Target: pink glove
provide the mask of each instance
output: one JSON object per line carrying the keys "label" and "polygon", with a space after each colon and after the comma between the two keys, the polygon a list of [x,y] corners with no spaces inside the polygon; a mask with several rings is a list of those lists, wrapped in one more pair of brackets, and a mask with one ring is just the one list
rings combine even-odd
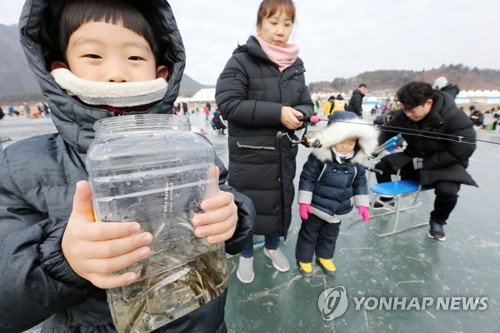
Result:
{"label": "pink glove", "polygon": [[299,211],[300,217],[304,220],[308,220],[308,213],[312,213],[312,209],[310,205],[311,204],[307,204],[303,203],[299,205]]}
{"label": "pink glove", "polygon": [[363,221],[366,222],[370,219],[370,216],[368,208],[365,206],[359,206],[358,208],[358,212],[360,216],[361,216]]}

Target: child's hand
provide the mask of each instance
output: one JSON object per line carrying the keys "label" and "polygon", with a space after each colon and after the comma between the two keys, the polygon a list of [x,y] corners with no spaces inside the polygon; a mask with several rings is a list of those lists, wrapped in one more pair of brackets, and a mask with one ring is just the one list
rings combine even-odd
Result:
{"label": "child's hand", "polygon": [[193,217],[192,222],[195,228],[195,235],[198,237],[206,237],[207,241],[211,243],[216,243],[223,242],[231,238],[235,232],[238,219],[237,211],[237,207],[234,201],[234,195],[228,192],[219,191],[217,195],[209,199],[204,200],[201,204],[201,208],[204,212]]}
{"label": "child's hand", "polygon": [[310,205],[310,204],[301,203],[300,205],[299,203],[299,211],[300,217],[304,220],[308,220],[308,213],[312,213],[312,209]]}
{"label": "child's hand", "polygon": [[359,206],[358,208],[358,212],[364,222],[368,222],[368,221],[370,218],[370,216],[368,208],[365,206]]}
{"label": "child's hand", "polygon": [[137,277],[135,273],[129,272],[118,275],[112,274],[120,269],[124,269],[141,260],[146,258],[151,254],[151,250],[147,245],[152,242],[153,237],[150,233],[144,232],[140,233],[140,224],[136,222],[94,222],[94,216],[92,208],[90,187],[87,181],[81,181],[77,183],[73,203],[73,209],[63,236],[61,245],[63,254],[74,271],[80,276],[100,288],[112,288],[124,286],[133,282]]}

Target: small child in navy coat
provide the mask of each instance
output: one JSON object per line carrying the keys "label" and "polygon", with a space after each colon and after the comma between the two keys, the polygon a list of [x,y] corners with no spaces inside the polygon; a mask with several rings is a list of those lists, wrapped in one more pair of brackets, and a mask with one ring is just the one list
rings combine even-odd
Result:
{"label": "small child in navy coat", "polygon": [[312,277],[312,258],[316,253],[316,261],[326,275],[335,275],[336,268],[333,262],[333,258],[341,221],[340,216],[349,213],[355,205],[364,222],[369,221],[369,202],[365,170],[361,162],[373,152],[378,144],[378,130],[351,112],[341,111],[334,113],[329,119],[329,125],[321,132],[316,134],[321,142],[321,147],[313,150],[304,166],[300,177],[298,201],[300,206],[299,210],[302,221],[296,247],[296,257],[299,270],[304,277]]}

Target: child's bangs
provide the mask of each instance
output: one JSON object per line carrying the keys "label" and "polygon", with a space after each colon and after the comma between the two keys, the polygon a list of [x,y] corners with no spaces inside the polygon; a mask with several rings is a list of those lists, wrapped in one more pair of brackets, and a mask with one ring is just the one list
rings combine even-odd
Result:
{"label": "child's bangs", "polygon": [[138,10],[129,6],[120,8],[112,8],[103,4],[100,6],[93,6],[84,10],[76,12],[71,16],[70,23],[70,31],[74,31],[83,24],[90,22],[103,22],[117,25],[120,24],[126,28],[144,37],[149,36],[152,32],[149,24]]}
{"label": "child's bangs", "polygon": [[82,25],[89,22],[102,22],[114,24],[119,24],[145,38],[156,57],[158,49],[153,30],[151,26],[145,18],[143,13],[130,2],[109,0],[104,1],[94,0],[89,0],[85,1],[78,1],[70,2],[64,10],[65,12],[65,20],[62,19],[60,29],[61,33],[60,40],[61,49],[65,51],[70,35]]}

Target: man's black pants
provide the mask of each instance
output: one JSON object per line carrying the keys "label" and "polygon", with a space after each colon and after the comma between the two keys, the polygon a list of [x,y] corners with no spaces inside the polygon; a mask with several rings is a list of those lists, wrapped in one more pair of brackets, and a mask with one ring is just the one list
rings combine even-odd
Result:
{"label": "man's black pants", "polygon": [[[434,189],[436,197],[434,203],[434,209],[430,215],[430,220],[440,224],[445,224],[449,216],[456,205],[458,198],[458,193],[460,189],[460,184],[458,183],[446,181],[438,181],[431,185]],[[378,183],[387,182],[391,182],[391,175],[396,173],[390,164],[387,163],[383,158],[379,163],[376,164],[375,168],[380,170],[384,173],[382,175],[378,174],[376,175]],[[402,179],[414,179],[419,180],[419,172],[413,168],[413,163],[411,162],[402,167],[400,173]]]}

